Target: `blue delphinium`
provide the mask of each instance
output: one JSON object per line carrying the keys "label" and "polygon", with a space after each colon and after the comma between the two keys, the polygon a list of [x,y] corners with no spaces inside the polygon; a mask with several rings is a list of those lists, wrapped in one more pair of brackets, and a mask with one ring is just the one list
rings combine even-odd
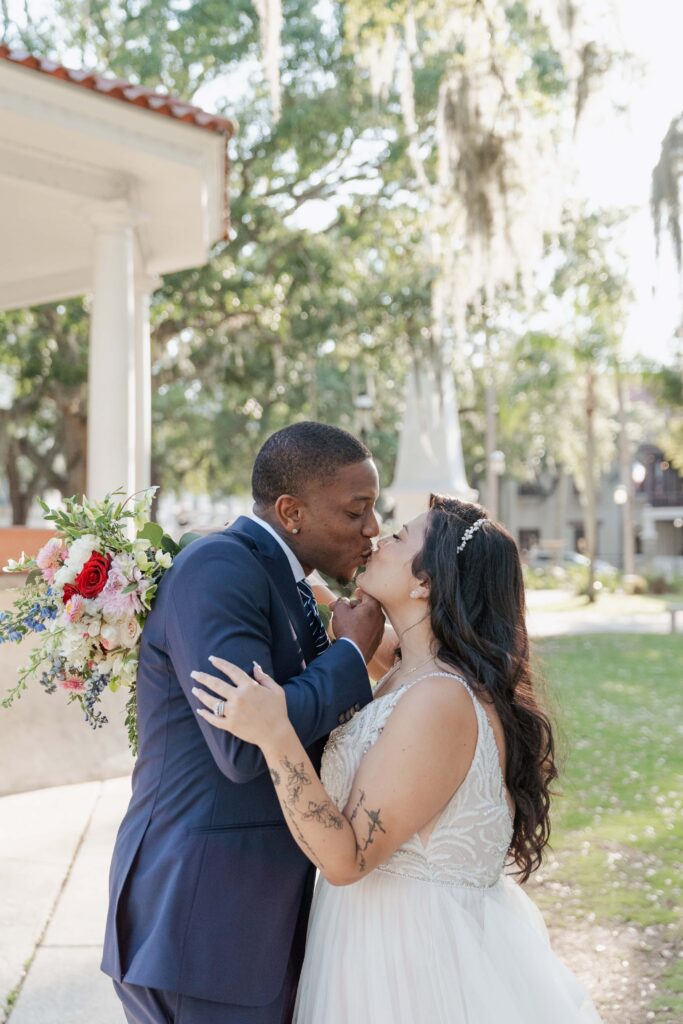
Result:
{"label": "blue delphinium", "polygon": [[96,708],[101,694],[107,687],[111,677],[111,673],[101,674],[95,673],[85,680],[85,691],[77,696],[85,713],[85,719],[92,729],[98,729],[109,722],[106,716]]}

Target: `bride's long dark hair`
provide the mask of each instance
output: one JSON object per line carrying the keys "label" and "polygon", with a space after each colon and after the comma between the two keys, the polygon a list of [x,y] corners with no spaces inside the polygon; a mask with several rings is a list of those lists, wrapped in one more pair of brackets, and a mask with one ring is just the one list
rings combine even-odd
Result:
{"label": "bride's long dark hair", "polygon": [[[438,658],[463,673],[479,695],[493,702],[504,730],[506,749],[505,783],[516,807],[510,853],[523,883],[540,864],[550,833],[549,808],[551,782],[557,777],[552,727],[536,696],[529,660],[529,646],[525,620],[525,599],[522,569],[517,546],[506,529],[490,519],[482,506],[432,494],[423,548],[413,561],[413,576],[429,582],[431,626],[438,645]],[[467,529],[482,517],[486,520],[466,543],[462,551],[456,552]]]}

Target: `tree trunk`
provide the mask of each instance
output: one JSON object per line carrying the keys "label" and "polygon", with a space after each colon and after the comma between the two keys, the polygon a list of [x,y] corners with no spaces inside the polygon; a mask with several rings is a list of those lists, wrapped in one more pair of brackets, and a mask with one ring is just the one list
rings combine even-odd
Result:
{"label": "tree trunk", "polygon": [[63,410],[63,449],[66,462],[65,487],[65,497],[75,496],[80,497],[86,494],[87,485],[86,476],[87,454],[87,419],[79,409],[75,411]]}
{"label": "tree trunk", "polygon": [[588,598],[591,603],[596,600],[594,561],[596,553],[597,520],[596,511],[595,450],[595,426],[594,422],[595,406],[595,389],[594,372],[591,366],[586,373],[586,403],[585,407],[586,449],[584,528],[586,544],[586,554],[589,559],[588,576]]}
{"label": "tree trunk", "polygon": [[493,459],[493,452],[497,450],[497,397],[494,364],[491,349],[491,343],[487,334],[486,339],[486,379],[485,402],[486,417],[485,440],[486,462],[486,502],[489,515],[494,521],[499,519],[499,478]]}
{"label": "tree trunk", "polygon": [[20,454],[18,447],[14,438],[10,438],[7,444],[5,464],[12,515],[12,525],[25,525],[27,521],[33,496],[33,489],[22,484],[21,475],[19,464]]}
{"label": "tree trunk", "polygon": [[627,420],[623,381],[618,361],[615,368],[615,379],[618,407],[620,476],[622,485],[625,490],[626,498],[622,508],[623,554],[623,571],[625,575],[633,575],[635,570],[634,506],[635,502],[634,485],[632,473],[632,454],[627,432]]}
{"label": "tree trunk", "polygon": [[319,411],[318,407],[319,403],[319,392],[318,385],[317,364],[318,360],[315,351],[309,355],[309,387],[308,392],[310,416],[312,420],[318,420]]}
{"label": "tree trunk", "polygon": [[[563,549],[567,544],[566,533],[568,493],[570,479],[563,465],[558,465],[558,476],[556,490],[555,519],[554,533],[556,539],[563,541]],[[558,558],[561,557],[561,550],[558,554]]]}

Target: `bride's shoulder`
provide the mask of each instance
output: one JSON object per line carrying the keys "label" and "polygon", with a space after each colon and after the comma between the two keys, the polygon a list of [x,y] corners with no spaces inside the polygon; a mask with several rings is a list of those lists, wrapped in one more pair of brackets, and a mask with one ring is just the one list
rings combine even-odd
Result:
{"label": "bride's shoulder", "polygon": [[452,674],[441,673],[425,677],[399,689],[394,706],[385,730],[388,736],[409,733],[412,737],[423,736],[428,740],[441,735],[452,736],[455,732],[464,739],[470,734],[476,738],[477,722],[472,699],[467,688],[459,678]]}
{"label": "bride's shoulder", "polygon": [[410,801],[423,783],[430,792],[438,794],[441,806],[460,785],[470,767],[476,748],[478,732],[477,717],[470,697],[465,687],[455,677],[435,676],[419,680],[396,693],[395,699],[382,715],[382,726],[377,741],[366,754],[359,770],[360,784],[364,785],[374,778],[389,780],[393,786],[405,786]]}

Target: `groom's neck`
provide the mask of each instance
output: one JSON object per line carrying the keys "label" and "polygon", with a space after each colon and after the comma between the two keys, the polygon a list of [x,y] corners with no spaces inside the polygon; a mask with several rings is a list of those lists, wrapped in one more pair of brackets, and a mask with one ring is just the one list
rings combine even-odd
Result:
{"label": "groom's neck", "polygon": [[253,515],[267,523],[286,543],[288,540],[288,535],[280,523],[274,508],[270,507],[265,508],[255,504],[252,509]]}
{"label": "groom's neck", "polygon": [[277,534],[280,538],[294,553],[301,563],[302,568],[307,576],[312,572],[315,566],[308,566],[305,559],[297,547],[296,540],[281,524],[274,508],[264,508],[254,505],[252,510],[254,515],[268,524]]}

